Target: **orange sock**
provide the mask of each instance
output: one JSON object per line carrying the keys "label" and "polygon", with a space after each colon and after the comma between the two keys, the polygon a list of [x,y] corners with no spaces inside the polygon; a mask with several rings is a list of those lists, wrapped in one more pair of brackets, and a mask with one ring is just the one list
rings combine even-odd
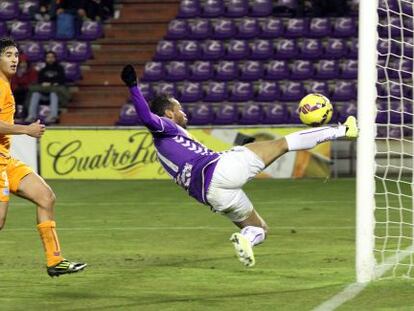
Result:
{"label": "orange sock", "polygon": [[61,255],[60,247],[56,231],[56,225],[55,221],[46,221],[36,225],[43,243],[44,248],[47,260],[47,267],[53,266],[63,260],[63,258]]}

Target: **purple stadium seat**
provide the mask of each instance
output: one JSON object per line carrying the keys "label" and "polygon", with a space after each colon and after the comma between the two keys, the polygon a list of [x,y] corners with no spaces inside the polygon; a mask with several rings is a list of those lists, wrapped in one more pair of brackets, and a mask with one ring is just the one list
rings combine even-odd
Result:
{"label": "purple stadium seat", "polygon": [[139,84],[138,82],[141,92],[145,99],[150,100],[152,99],[154,95],[152,89],[151,84],[149,83],[140,81]]}
{"label": "purple stadium seat", "polygon": [[290,81],[281,85],[282,91],[281,99],[285,101],[296,101],[302,99],[305,95],[305,91],[304,86],[301,82],[297,81]]}
{"label": "purple stadium seat", "polygon": [[250,47],[251,49],[251,54],[250,58],[256,60],[271,59],[273,56],[274,51],[273,50],[273,45],[272,41],[266,40],[257,39],[252,42]]}
{"label": "purple stadium seat", "polygon": [[260,31],[258,20],[255,18],[245,17],[241,19],[236,23],[237,27],[237,32],[236,37],[242,39],[248,39],[253,38],[259,35]]}
{"label": "purple stadium seat", "polygon": [[81,79],[81,71],[79,63],[71,62],[61,62],[62,67],[63,66],[65,73],[66,79],[72,82]]}
{"label": "purple stadium seat", "polygon": [[238,112],[236,107],[233,103],[229,103],[225,102],[219,105],[216,110],[215,117],[213,121],[214,124],[219,125],[225,125],[232,124],[236,122],[238,118]]}
{"label": "purple stadium seat", "polygon": [[14,19],[18,17],[19,13],[18,1],[10,0],[3,0],[1,1],[0,2],[0,20],[10,20]]}
{"label": "purple stadium seat", "polygon": [[167,32],[165,39],[183,39],[187,38],[189,30],[188,27],[187,21],[183,19],[175,19],[169,22]]}
{"label": "purple stadium seat", "polygon": [[231,85],[230,90],[230,95],[229,100],[232,101],[241,101],[245,102],[253,99],[254,94],[253,90],[253,86],[250,82],[246,82],[236,81]]}
{"label": "purple stadium seat", "polygon": [[249,54],[249,47],[247,42],[242,40],[231,40],[227,43],[226,48],[226,52],[225,59],[234,60],[238,60],[247,58]]}
{"label": "purple stadium seat", "polygon": [[265,65],[265,69],[266,67],[265,73],[265,77],[266,79],[275,80],[280,80],[289,77],[289,70],[288,66],[287,61],[281,60],[274,60]]}
{"label": "purple stadium seat", "polygon": [[272,15],[273,7],[273,0],[252,0],[250,3],[250,16],[261,17]]}
{"label": "purple stadium seat", "polygon": [[297,57],[299,54],[299,50],[296,41],[292,39],[279,39],[276,44],[277,48],[276,57],[274,58],[281,59],[291,59]]}
{"label": "purple stadium seat", "polygon": [[265,38],[277,38],[283,36],[284,32],[284,27],[283,20],[279,18],[275,17],[269,17],[259,21],[261,30],[260,37]]}
{"label": "purple stadium seat", "polygon": [[208,61],[196,61],[190,66],[191,76],[190,75],[191,80],[200,81],[208,80],[212,78],[213,74],[213,68],[212,64]]}
{"label": "purple stadium seat", "polygon": [[249,7],[248,0],[228,0],[226,4],[225,11],[225,16],[232,17],[242,17],[247,15],[248,13]]}
{"label": "purple stadium seat", "polygon": [[183,18],[194,18],[199,16],[201,12],[200,1],[198,0],[182,0],[180,3],[179,11],[178,13],[178,17]]}
{"label": "purple stadium seat", "polygon": [[403,55],[407,57],[412,58],[413,54],[413,49],[414,41],[412,37],[406,37],[405,36],[403,45],[404,51]]}
{"label": "purple stadium seat", "polygon": [[290,76],[290,79],[295,80],[304,80],[308,79],[313,78],[314,74],[314,69],[313,64],[311,61],[307,60],[297,60],[292,63],[292,64]]}
{"label": "purple stadium seat", "polygon": [[345,103],[339,103],[335,105],[335,107],[337,114],[336,118],[336,122],[344,123],[346,120],[348,116],[356,116],[357,110],[356,103],[354,102],[349,102]]}
{"label": "purple stadium seat", "polygon": [[236,33],[236,28],[234,23],[232,19],[216,19],[212,21],[212,25],[213,31],[212,38],[217,39],[229,39],[234,37]]}
{"label": "purple stadium seat", "polygon": [[190,111],[191,116],[190,123],[193,125],[204,125],[211,124],[214,116],[212,107],[210,104],[200,103],[191,106]]}
{"label": "purple stadium seat", "polygon": [[329,97],[329,87],[327,82],[323,81],[311,81],[305,85],[306,93],[319,93]]}
{"label": "purple stadium seat", "polygon": [[154,60],[171,60],[176,59],[178,55],[176,45],[174,41],[164,40],[160,40],[157,45],[156,50],[155,57],[154,55]]}
{"label": "purple stadium seat", "polygon": [[352,39],[348,41],[348,55],[346,55],[350,58],[358,58],[358,39],[356,38],[352,38]]}
{"label": "purple stadium seat", "polygon": [[339,77],[339,66],[337,61],[335,60],[321,60],[315,64],[316,69],[315,76],[316,78],[321,79],[334,79]]}
{"label": "purple stadium seat", "polygon": [[39,7],[39,2],[36,0],[25,0],[24,3],[21,4],[20,10],[20,14],[19,19],[22,20],[29,20],[30,18],[30,10],[32,9],[37,11]]}
{"label": "purple stadium seat", "polygon": [[10,35],[16,40],[21,40],[30,39],[32,36],[32,26],[30,22],[28,21],[15,21],[11,24]]}
{"label": "purple stadium seat", "polygon": [[4,22],[0,21],[0,36],[6,36],[8,35],[8,31],[7,24]]}
{"label": "purple stadium seat", "polygon": [[390,16],[389,18],[381,20],[379,25],[378,28],[379,35],[384,37],[388,37],[389,33],[389,29],[391,32],[391,37],[400,36],[403,28],[402,27],[401,21],[399,16]]}
{"label": "purple stadium seat", "polygon": [[66,60],[68,55],[68,52],[67,47],[65,42],[59,41],[52,41],[48,42],[45,42],[43,45],[45,50],[54,52],[58,61]]}
{"label": "purple stadium seat", "polygon": [[299,117],[299,113],[297,107],[297,103],[286,103],[286,107],[288,111],[289,118],[288,119],[288,123],[293,124],[300,124],[302,123]]}
{"label": "purple stadium seat", "polygon": [[266,124],[286,124],[288,120],[288,113],[286,105],[285,105],[281,103],[265,103],[267,104],[263,104],[264,116],[263,123]]}
{"label": "purple stadium seat", "polygon": [[219,17],[224,15],[224,7],[223,0],[206,0],[203,2],[202,9],[202,14],[200,14],[204,17]]}
{"label": "purple stadium seat", "polygon": [[256,80],[260,79],[263,75],[263,67],[261,62],[257,61],[246,61],[239,65],[240,71],[240,80],[245,80],[247,81]]}
{"label": "purple stadium seat", "polygon": [[331,35],[332,31],[332,27],[329,18],[312,18],[310,22],[309,31],[308,36],[313,38],[328,37]]}
{"label": "purple stadium seat", "polygon": [[144,71],[142,79],[144,81],[154,81],[163,80],[165,76],[164,68],[162,62],[154,61],[150,62],[145,63]]}
{"label": "purple stadium seat", "polygon": [[223,58],[225,54],[225,49],[222,41],[218,40],[206,40],[201,44],[202,54],[202,58],[205,60],[217,60]]}
{"label": "purple stadium seat", "polygon": [[335,84],[331,97],[332,100],[337,101],[344,101],[355,100],[357,95],[355,84],[353,81],[340,81],[340,80],[335,82]]}
{"label": "purple stadium seat", "polygon": [[82,62],[87,60],[92,57],[92,51],[89,42],[75,41],[68,43],[67,48],[68,46],[68,52],[67,60],[71,61],[75,61]]}
{"label": "purple stadium seat", "polygon": [[261,81],[258,87],[255,98],[256,101],[273,101],[279,99],[281,94],[279,86],[277,82],[273,81]]}
{"label": "purple stadium seat", "polygon": [[285,30],[285,37],[290,38],[306,37],[309,31],[309,20],[304,18],[289,18],[287,22]]}
{"label": "purple stadium seat", "polygon": [[400,68],[401,66],[400,73],[403,79],[412,79],[413,77],[413,61],[411,60],[405,59],[401,59],[399,64],[397,64],[398,68]]}
{"label": "purple stadium seat", "polygon": [[37,41],[26,41],[19,44],[19,46],[20,50],[25,54],[27,55],[29,61],[33,62],[37,62],[43,60],[45,56],[45,51],[41,43]]}
{"label": "purple stadium seat", "polygon": [[219,17],[224,15],[224,5],[222,0],[205,0],[203,5],[202,14],[203,17]]}
{"label": "purple stadium seat", "polygon": [[180,61],[172,61],[170,62],[164,63],[164,65],[165,77],[161,78],[161,79],[169,81],[175,81],[184,80],[188,78],[188,68],[186,62]]}
{"label": "purple stadium seat", "polygon": [[117,125],[120,125],[129,126],[141,124],[141,121],[136,112],[134,105],[131,103],[125,103],[121,108],[119,118]]}
{"label": "purple stadium seat", "polygon": [[181,102],[196,102],[202,99],[203,95],[203,90],[201,84],[198,82],[191,82],[187,81],[183,83],[179,89],[180,89],[180,94],[179,98]]}
{"label": "purple stadium seat", "polygon": [[53,22],[49,21],[37,21],[34,27],[34,39],[41,40],[48,40],[55,37],[55,25]]}
{"label": "purple stadium seat", "polygon": [[333,36],[336,37],[352,37],[357,35],[357,28],[355,19],[351,17],[338,17],[340,18],[336,18],[333,24]]}
{"label": "purple stadium seat", "polygon": [[198,42],[197,41],[189,40],[182,40],[184,41],[180,41],[177,43],[177,47],[179,52],[179,58],[183,60],[192,60],[199,59],[201,54],[201,50]]}
{"label": "purple stadium seat", "polygon": [[159,83],[156,83],[152,84],[152,89],[154,93],[154,96],[164,95],[168,95],[174,97],[178,96],[177,95],[177,90],[176,85],[172,82],[163,82]]}
{"label": "purple stadium seat", "polygon": [[312,59],[312,60],[321,58],[323,54],[323,47],[321,41],[317,39],[308,38],[304,38],[302,43],[300,55],[302,59]]}
{"label": "purple stadium seat", "polygon": [[390,52],[396,54],[398,53],[398,48],[396,44],[392,44],[393,41],[382,39],[380,37],[377,43],[377,50],[380,55],[385,55],[389,53]]}
{"label": "purple stadium seat", "polygon": [[188,22],[188,26],[190,30],[190,32],[188,36],[187,37],[191,39],[205,39],[211,37],[212,33],[212,28],[209,20],[207,19],[202,19],[198,18],[200,19],[191,20]]}
{"label": "purple stadium seat", "polygon": [[80,32],[80,34],[78,37],[79,39],[92,41],[97,39],[103,36],[103,32],[102,25],[100,22],[96,21],[83,21]]}
{"label": "purple stadium seat", "polygon": [[239,124],[258,124],[262,123],[263,119],[263,110],[260,104],[252,102],[251,103],[247,103],[241,107],[240,111],[240,115]]}
{"label": "purple stadium seat", "polygon": [[413,16],[413,8],[411,3],[407,2],[402,2],[401,0],[402,13],[406,14],[410,16]]}
{"label": "purple stadium seat", "polygon": [[377,73],[378,79],[384,79],[385,77],[385,73],[386,69],[384,68],[386,60],[385,58],[379,58],[377,62]]}
{"label": "purple stadium seat", "polygon": [[204,101],[219,102],[226,100],[228,96],[227,87],[227,86],[226,82],[224,82],[210,81],[205,84],[205,92]]}
{"label": "purple stadium seat", "polygon": [[347,46],[343,40],[334,38],[329,38],[326,43],[325,45],[324,52],[324,58],[335,59],[341,58],[347,54]]}
{"label": "purple stadium seat", "polygon": [[225,81],[236,79],[238,76],[238,69],[237,64],[233,61],[221,61],[217,63],[215,70],[215,78],[216,80]]}
{"label": "purple stadium seat", "polygon": [[260,79],[263,75],[263,67],[261,62],[252,60],[249,60],[244,62],[239,65],[240,71],[240,80],[250,81],[252,80],[256,80]]}
{"label": "purple stadium seat", "polygon": [[341,67],[341,74],[340,78],[345,79],[357,79],[358,73],[358,61],[356,60],[350,59],[346,59],[348,60],[344,60]]}

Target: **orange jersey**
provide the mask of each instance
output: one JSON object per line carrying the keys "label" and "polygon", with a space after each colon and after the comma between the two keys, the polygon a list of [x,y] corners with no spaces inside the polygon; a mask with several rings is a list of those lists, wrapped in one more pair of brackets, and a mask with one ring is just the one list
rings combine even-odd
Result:
{"label": "orange jersey", "polygon": [[[0,79],[0,121],[10,124],[14,124],[15,103],[13,95],[11,89],[10,83],[4,80]],[[0,156],[4,156],[8,157],[10,152],[11,139],[11,135],[6,135],[0,134]]]}

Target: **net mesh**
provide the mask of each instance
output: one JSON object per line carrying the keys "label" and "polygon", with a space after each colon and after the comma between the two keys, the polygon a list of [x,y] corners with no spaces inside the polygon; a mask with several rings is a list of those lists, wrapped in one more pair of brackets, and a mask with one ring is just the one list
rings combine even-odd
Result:
{"label": "net mesh", "polygon": [[379,5],[378,11],[379,17],[378,32],[379,36],[377,69],[378,73],[377,88],[378,92],[377,105],[376,173],[375,177],[376,185],[375,199],[376,203],[375,214],[375,256],[377,263],[377,267],[385,267],[388,272],[383,276],[402,277],[414,277],[414,256],[413,247],[414,229],[413,156],[414,152],[413,135],[413,26],[413,16],[414,0],[382,0]]}

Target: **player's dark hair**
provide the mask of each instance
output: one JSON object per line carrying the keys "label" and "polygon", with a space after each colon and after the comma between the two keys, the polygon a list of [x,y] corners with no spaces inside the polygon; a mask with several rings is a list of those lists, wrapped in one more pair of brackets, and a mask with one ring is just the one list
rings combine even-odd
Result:
{"label": "player's dark hair", "polygon": [[17,44],[12,38],[8,37],[3,37],[1,38],[0,39],[0,54],[2,54],[6,48],[11,47],[16,47],[17,49]]}
{"label": "player's dark hair", "polygon": [[170,109],[172,108],[173,104],[170,99],[172,98],[171,96],[163,94],[163,95],[156,96],[150,103],[150,108],[151,112],[159,116],[164,116],[165,114],[165,110]]}

